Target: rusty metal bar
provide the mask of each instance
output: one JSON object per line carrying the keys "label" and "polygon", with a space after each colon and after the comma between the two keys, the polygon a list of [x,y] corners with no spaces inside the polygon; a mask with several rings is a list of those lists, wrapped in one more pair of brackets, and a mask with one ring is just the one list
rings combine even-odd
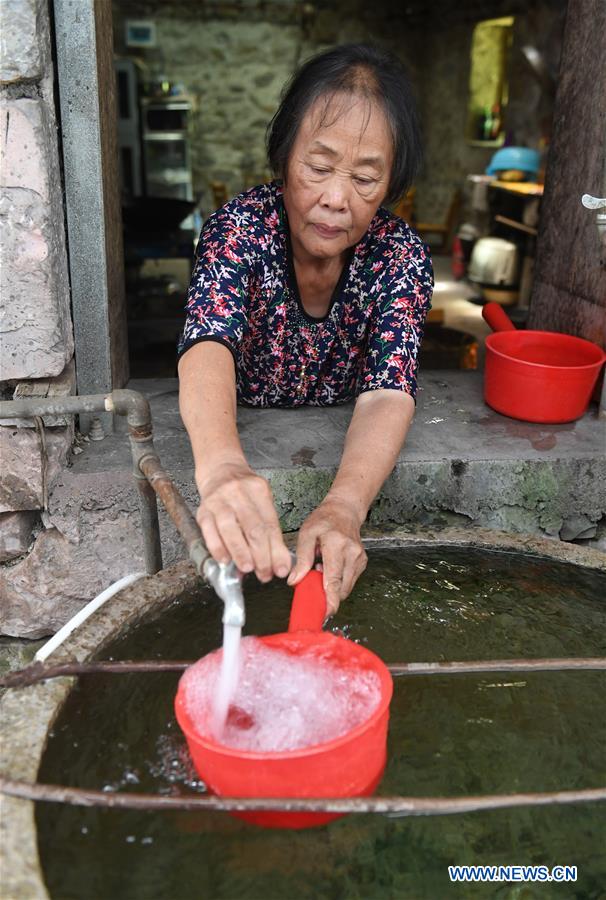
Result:
{"label": "rusty metal bar", "polygon": [[160,571],[163,567],[161,543],[156,496],[153,489],[146,479],[137,476],[136,481],[142,530],[145,567],[147,574],[152,575]]}
{"label": "rusty metal bar", "polygon": [[200,529],[186,502],[170,477],[163,468],[156,452],[143,455],[139,461],[139,468],[163,504],[186,546],[190,558],[194,564],[198,573],[204,576],[204,564],[212,558],[203,541]]}
{"label": "rusty metal bar", "polygon": [[[592,671],[606,670],[606,657],[600,658],[570,658],[522,659],[432,663],[428,662],[388,664],[387,668],[394,677],[411,676],[480,674],[505,672]],[[56,677],[67,677],[94,674],[121,674],[171,672],[182,672],[198,660],[170,660],[126,661],[98,661],[82,663],[63,663],[47,666],[38,662],[0,677],[0,688],[18,688]]]}
{"label": "rusty metal bar", "polygon": [[195,796],[176,797],[141,793],[109,792],[19,781],[0,777],[0,792],[10,796],[32,801],[56,802],[79,806],[142,810],[221,811],[227,812],[258,811],[307,812],[349,814],[383,814],[393,816],[420,816],[458,814],[476,811],[508,808],[594,802],[606,800],[606,787],[567,791],[502,794],[479,796],[430,798],[398,796],[359,798],[223,798],[215,796]]}

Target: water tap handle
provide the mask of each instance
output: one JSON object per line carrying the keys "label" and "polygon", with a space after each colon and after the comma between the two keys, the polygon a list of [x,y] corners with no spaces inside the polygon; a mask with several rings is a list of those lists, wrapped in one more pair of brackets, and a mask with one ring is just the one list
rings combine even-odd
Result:
{"label": "water tap handle", "polygon": [[588,209],[599,209],[606,208],[606,198],[598,198],[593,196],[589,194],[583,194],[581,200],[584,207]]}

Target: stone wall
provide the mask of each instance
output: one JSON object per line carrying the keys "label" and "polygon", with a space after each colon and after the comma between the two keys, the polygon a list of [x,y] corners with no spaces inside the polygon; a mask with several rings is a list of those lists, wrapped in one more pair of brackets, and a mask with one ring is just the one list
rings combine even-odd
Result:
{"label": "stone wall", "polygon": [[[225,182],[229,197],[270,177],[265,154],[265,134],[267,126],[278,105],[281,91],[299,63],[316,52],[336,44],[349,41],[380,40],[402,52],[409,38],[389,36],[385,20],[367,21],[361,17],[362,0],[336,0],[318,7],[311,4],[302,5],[294,0],[276,5],[269,3],[260,8],[240,6],[236,13],[228,4],[209,5],[198,1],[167,4],[158,0],[114,0],[114,43],[117,54],[127,54],[138,59],[143,78],[163,74],[172,82],[181,84],[193,103],[190,127],[194,195],[203,197],[203,213],[208,214],[214,207],[209,184],[214,180]],[[150,19],[156,24],[158,47],[143,50],[124,47],[124,27],[127,19]]]}
{"label": "stone wall", "polygon": [[[380,42],[398,54],[407,64],[418,92],[426,149],[425,165],[417,183],[416,212],[420,221],[442,221],[455,188],[464,186],[467,173],[484,171],[495,149],[473,146],[467,141],[471,38],[477,19],[464,14],[447,28],[428,13],[426,25],[415,19],[413,28],[407,22],[405,5],[379,0],[371,8],[360,0],[325,0],[321,3],[237,4],[195,1],[166,3],[156,0],[114,0],[114,40],[117,52],[136,56],[144,73],[166,75],[170,81],[182,84],[194,103],[190,132],[195,196],[202,196],[204,214],[214,209],[209,183],[214,179],[225,183],[230,196],[269,177],[264,150],[265,129],[279,102],[280,91],[299,61],[326,47],[352,40]],[[536,146],[550,116],[551,106],[519,50],[527,42],[544,52],[550,71],[557,72],[565,0],[537,0],[527,6],[496,0],[483,4],[483,18],[515,13],[514,39],[509,68],[511,91],[507,127],[517,141]],[[124,23],[128,19],[151,19],[157,27],[157,48],[142,51],[124,47]],[[533,126],[539,116],[544,125]]]}
{"label": "stone wall", "polygon": [[[72,393],[74,388],[73,344],[57,126],[54,99],[49,16],[47,0],[2,0],[0,7],[0,340],[0,395],[4,400],[19,396],[43,396]],[[54,478],[66,463],[73,438],[73,426],[70,420],[0,421],[0,562],[12,567],[28,551],[41,527],[41,517]]]}

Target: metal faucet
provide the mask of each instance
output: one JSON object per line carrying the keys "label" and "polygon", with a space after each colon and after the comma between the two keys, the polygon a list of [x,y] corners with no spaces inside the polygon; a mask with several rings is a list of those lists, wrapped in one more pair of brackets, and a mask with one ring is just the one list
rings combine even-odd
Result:
{"label": "metal faucet", "polygon": [[606,198],[598,198],[588,194],[582,194],[581,201],[585,208],[594,210],[598,210],[596,218],[596,222],[601,243],[606,248]]}
{"label": "metal faucet", "polygon": [[224,625],[242,627],[245,623],[245,608],[242,587],[242,574],[231,560],[228,564],[219,564],[212,558],[208,558],[203,565],[202,571],[205,578],[215,591],[224,604],[224,611],[222,620]]}

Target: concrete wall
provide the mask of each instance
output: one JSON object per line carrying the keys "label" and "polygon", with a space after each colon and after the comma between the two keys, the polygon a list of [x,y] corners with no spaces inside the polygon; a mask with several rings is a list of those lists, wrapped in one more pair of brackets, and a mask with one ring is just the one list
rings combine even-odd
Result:
{"label": "concrete wall", "polygon": [[[202,196],[205,214],[214,209],[209,184],[213,179],[225,182],[230,196],[269,177],[264,150],[265,129],[279,102],[280,91],[298,63],[323,48],[351,40],[378,41],[396,52],[407,63],[417,90],[426,149],[425,165],[417,184],[416,209],[419,221],[442,221],[455,188],[464,186],[467,173],[484,171],[496,148],[474,147],[467,141],[471,38],[477,20],[467,14],[448,27],[428,14],[425,24],[408,25],[404,5],[385,0],[377,0],[371,9],[360,0],[330,0],[319,5],[307,4],[304,12],[296,2],[243,6],[236,12],[231,4],[211,4],[193,0],[114,0],[114,41],[117,52],[136,56],[145,75],[165,74],[173,83],[181,83],[194,102],[190,132],[195,196]],[[514,38],[508,73],[511,89],[506,127],[515,141],[535,147],[550,125],[551,103],[534,79],[519,47],[529,42],[543,52],[551,72],[557,74],[565,0],[539,0],[523,11],[504,0],[484,3],[482,17],[501,16],[515,10]],[[143,50],[124,47],[124,23],[128,19],[151,19],[157,27],[157,48]]]}
{"label": "concrete wall", "polygon": [[[15,394],[71,394],[74,385],[73,344],[58,135],[54,101],[49,12],[46,0],[2,0],[0,7],[0,251],[1,280],[0,309],[0,397],[11,400]],[[45,506],[51,481],[67,460],[73,436],[73,425],[66,420],[46,421],[0,422],[0,563],[14,561],[27,551],[40,527],[40,514]]]}

